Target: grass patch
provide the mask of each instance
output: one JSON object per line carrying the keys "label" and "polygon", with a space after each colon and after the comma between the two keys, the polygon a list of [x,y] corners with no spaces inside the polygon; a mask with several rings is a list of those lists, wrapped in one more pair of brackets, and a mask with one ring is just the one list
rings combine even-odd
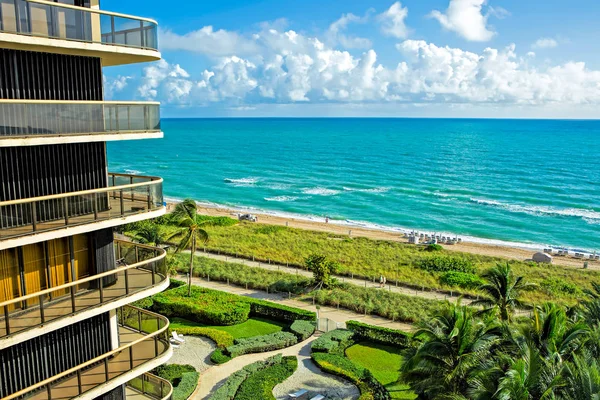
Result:
{"label": "grass patch", "polygon": [[183,327],[200,327],[213,329],[229,333],[234,339],[247,338],[255,336],[265,335],[278,332],[285,328],[288,324],[282,322],[265,319],[266,318],[253,317],[240,324],[229,326],[224,326],[208,325],[179,318],[175,318],[171,319],[170,329],[173,330],[181,329]]}
{"label": "grass patch", "polygon": [[403,359],[400,353],[402,351],[396,347],[367,342],[364,342],[354,345],[346,349],[346,356],[355,363],[371,371],[373,375],[380,383],[386,387],[393,399],[415,399],[416,395],[410,391],[408,386],[397,382],[400,374],[399,370],[402,364]]}

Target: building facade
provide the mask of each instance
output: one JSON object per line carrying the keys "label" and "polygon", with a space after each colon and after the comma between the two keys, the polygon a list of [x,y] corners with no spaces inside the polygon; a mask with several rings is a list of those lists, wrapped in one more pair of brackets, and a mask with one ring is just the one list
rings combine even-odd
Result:
{"label": "building facade", "polygon": [[108,141],[161,138],[159,104],[150,102],[104,102],[103,67],[159,60],[156,21],[100,10],[99,0],[0,0],[0,399],[168,399],[172,390],[169,383],[148,373],[173,354],[167,335],[168,319],[130,304],[163,290],[169,286],[164,250],[114,239],[113,230],[116,226],[164,215],[161,178],[109,173],[105,146]]}

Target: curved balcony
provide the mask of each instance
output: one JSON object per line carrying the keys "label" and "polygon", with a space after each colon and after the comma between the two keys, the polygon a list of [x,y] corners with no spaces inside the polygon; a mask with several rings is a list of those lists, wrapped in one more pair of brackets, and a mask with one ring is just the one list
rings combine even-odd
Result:
{"label": "curved balcony", "polygon": [[171,356],[172,352],[167,335],[167,331],[169,323],[168,319],[157,314],[131,306],[127,306],[118,310],[119,332],[119,347],[103,355],[6,397],[4,400],[23,398],[39,400],[53,400],[78,398],[85,395],[85,398],[93,398],[109,391],[125,383],[165,362]]}
{"label": "curved balcony", "polygon": [[169,381],[149,373],[146,373],[126,383],[126,400],[142,400],[146,399],[161,400],[170,400],[173,392],[173,388]]}
{"label": "curved balcony", "polygon": [[160,56],[158,49],[158,23],[151,19],[110,12],[93,8],[82,7],[44,0],[1,0],[0,5],[0,47],[24,50],[43,51],[51,53],[84,55],[102,58],[104,66],[116,65],[159,60]]}
{"label": "curved balcony", "polygon": [[109,187],[76,192],[0,202],[0,250],[56,238],[78,234],[157,217],[165,213],[162,189],[163,179],[156,177],[109,173],[108,178]]}
{"label": "curved balcony", "polygon": [[155,102],[117,102],[83,101],[9,100],[0,99],[0,147],[90,142],[153,138],[159,138],[163,137],[160,124],[160,104]]}
{"label": "curved balcony", "polygon": [[115,240],[115,254],[118,264],[115,269],[81,279],[62,285],[0,303],[0,350],[39,335],[41,329],[45,333],[62,327],[117,308],[159,292],[167,288],[169,281],[165,263],[166,250],[125,241]]}

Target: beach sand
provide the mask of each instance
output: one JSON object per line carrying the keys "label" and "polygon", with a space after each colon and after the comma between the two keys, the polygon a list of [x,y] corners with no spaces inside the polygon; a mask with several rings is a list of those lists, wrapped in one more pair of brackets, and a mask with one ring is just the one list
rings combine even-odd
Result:
{"label": "beach sand", "polygon": [[[258,223],[284,226],[315,231],[327,232],[345,235],[351,234],[352,237],[359,237],[408,243],[408,239],[399,233],[360,227],[313,221],[264,214],[253,212],[258,218]],[[512,247],[469,242],[464,241],[455,245],[447,245],[443,247],[450,251],[456,251],[480,255],[505,258],[523,261],[531,258],[536,251]],[[214,208],[203,206],[198,206],[199,213],[211,216],[226,216],[235,218],[239,212],[232,209],[222,208]],[[584,260],[567,257],[554,257],[554,264],[565,267],[582,269]],[[587,260],[589,269],[600,270],[600,262],[596,261]],[[167,203],[168,211],[173,209],[175,203]]]}

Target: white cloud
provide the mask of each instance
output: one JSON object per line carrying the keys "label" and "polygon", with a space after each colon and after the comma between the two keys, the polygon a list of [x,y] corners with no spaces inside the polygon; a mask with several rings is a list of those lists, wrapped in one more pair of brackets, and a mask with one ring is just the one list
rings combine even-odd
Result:
{"label": "white cloud", "polygon": [[534,49],[541,49],[554,48],[558,46],[558,44],[557,40],[550,38],[541,38],[534,42],[531,47]]}
{"label": "white cloud", "polygon": [[[488,27],[488,18],[489,14],[483,14],[482,9],[487,0],[451,0],[445,13],[435,10],[430,13],[430,16],[435,19],[446,29],[454,32],[466,39],[470,41],[489,41],[496,33]],[[505,9],[497,8],[493,12],[498,13],[500,9],[503,14],[507,13]]]}
{"label": "white cloud", "polygon": [[222,56],[230,54],[234,52],[238,54],[251,54],[256,51],[255,43],[234,32],[227,31],[222,29],[215,31],[212,26],[206,26],[198,30],[181,35],[175,33],[169,30],[160,30],[160,36],[159,41],[161,50],[183,50],[201,53],[212,56]]}
{"label": "white cloud", "polygon": [[381,24],[381,31],[386,35],[401,39],[407,38],[409,31],[405,23],[405,20],[408,15],[408,7],[402,7],[401,2],[395,2],[390,8],[377,17]]}
{"label": "white cloud", "polygon": [[362,49],[371,47],[372,43],[369,39],[347,35],[343,33],[347,28],[350,23],[365,23],[368,19],[369,13],[364,17],[360,17],[350,13],[346,14],[343,14],[339,19],[332,23],[326,33],[326,37],[329,44],[333,46],[338,43],[344,48],[353,49]]}
{"label": "white cloud", "polygon": [[542,68],[531,67],[533,54],[529,52],[518,56],[514,44],[502,49],[487,48],[478,53],[450,47],[443,47],[420,40],[405,40],[397,45],[397,61],[395,65],[382,65],[373,49],[358,55],[333,47],[317,38],[304,35],[291,30],[280,30],[265,25],[261,30],[243,39],[251,44],[257,50],[253,55],[241,56],[235,51],[217,58],[212,67],[192,76],[182,67],[163,60],[144,69],[144,75],[138,89],[141,97],[185,105],[204,105],[221,102],[226,108],[236,109],[264,104],[333,104],[362,105],[366,104],[457,105],[461,104],[530,107],[569,105],[600,105],[600,71],[589,70],[584,63],[573,62]]}
{"label": "white cloud", "polygon": [[105,98],[110,99],[117,93],[121,92],[127,87],[128,83],[132,78],[131,76],[126,76],[118,75],[117,77],[113,77],[103,76],[104,92]]}

